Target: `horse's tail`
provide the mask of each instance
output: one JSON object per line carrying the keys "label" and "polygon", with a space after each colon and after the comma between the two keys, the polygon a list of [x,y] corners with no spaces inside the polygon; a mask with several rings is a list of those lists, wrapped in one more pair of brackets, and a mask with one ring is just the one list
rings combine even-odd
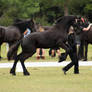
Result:
{"label": "horse's tail", "polygon": [[12,55],[13,57],[14,52],[18,50],[19,45],[20,45],[22,40],[17,41],[14,45],[11,46],[7,54],[8,60],[11,60]]}

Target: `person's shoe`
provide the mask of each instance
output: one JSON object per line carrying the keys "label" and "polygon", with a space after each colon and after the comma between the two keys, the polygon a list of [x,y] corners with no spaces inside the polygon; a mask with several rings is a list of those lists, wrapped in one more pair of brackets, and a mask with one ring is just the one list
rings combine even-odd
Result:
{"label": "person's shoe", "polygon": [[37,58],[38,61],[40,58],[40,56],[35,57]]}
{"label": "person's shoe", "polygon": [[45,56],[41,56],[42,59],[45,59]]}
{"label": "person's shoe", "polygon": [[62,69],[62,70],[66,76],[66,70]]}

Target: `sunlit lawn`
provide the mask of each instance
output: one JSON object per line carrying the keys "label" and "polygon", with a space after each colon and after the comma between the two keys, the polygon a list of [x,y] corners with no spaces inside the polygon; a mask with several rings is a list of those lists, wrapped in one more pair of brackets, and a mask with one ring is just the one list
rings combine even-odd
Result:
{"label": "sunlit lawn", "polygon": [[[77,75],[73,74],[73,68],[68,71],[67,74],[68,75],[64,75],[61,69],[63,68],[61,67],[55,67],[51,68],[53,67],[35,68],[28,68],[28,72],[29,71],[31,75],[29,76],[23,76],[23,74],[21,73],[17,73],[16,77],[9,74],[10,69],[9,68],[7,69],[3,69],[5,68],[1,69],[0,67],[0,92],[92,92],[92,66],[82,67],[81,65],[80,70],[80,74]],[[36,60],[36,53],[31,59],[30,57],[27,61],[37,62],[44,61],[42,62],[46,61],[48,62],[51,61],[58,61],[58,57],[52,58],[48,56],[48,50],[46,50],[46,59],[44,60]],[[5,58],[6,58],[6,48],[4,43],[2,47],[3,48],[2,51],[2,56]],[[92,46],[89,46],[89,50],[88,59],[91,60],[92,60],[91,56],[92,50]],[[0,61],[0,63],[9,62],[6,60],[8,59],[4,59]],[[70,60],[68,56],[67,60]],[[11,62],[13,62],[12,60]]]}
{"label": "sunlit lawn", "polygon": [[17,73],[16,77],[9,74],[9,69],[0,69],[0,92],[92,92],[92,67],[80,67],[80,74],[76,75],[73,74],[73,68],[67,72],[67,76],[66,74],[65,76],[61,70],[61,67],[57,67],[49,68],[51,67],[47,68],[48,67],[44,68],[28,68],[28,69],[31,74],[30,76],[23,76],[23,74],[21,73]]}

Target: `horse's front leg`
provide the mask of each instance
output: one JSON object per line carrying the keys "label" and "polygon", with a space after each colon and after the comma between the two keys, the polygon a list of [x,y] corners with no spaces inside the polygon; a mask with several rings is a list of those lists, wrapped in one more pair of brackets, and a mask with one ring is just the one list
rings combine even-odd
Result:
{"label": "horse's front leg", "polygon": [[15,70],[16,70],[16,66],[18,61],[18,57],[16,57],[14,62],[13,66],[10,71],[10,74],[15,75],[16,75]]}

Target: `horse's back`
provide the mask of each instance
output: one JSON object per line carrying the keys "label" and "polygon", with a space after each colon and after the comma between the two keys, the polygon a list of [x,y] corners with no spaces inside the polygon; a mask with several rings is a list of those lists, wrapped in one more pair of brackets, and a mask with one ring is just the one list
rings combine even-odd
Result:
{"label": "horse's back", "polygon": [[[62,38],[61,35],[58,33],[53,32],[55,31],[46,31],[42,32],[37,32],[29,34],[27,37],[23,38],[22,45],[23,47],[27,46],[25,47],[30,47],[26,45],[30,44],[28,45],[30,45],[31,48],[32,46],[32,45],[37,47],[38,48],[52,48],[50,47],[54,48],[52,47],[57,47],[57,41]],[[62,39],[62,40],[63,40],[64,39]],[[61,42],[62,42],[62,41],[61,40]]]}
{"label": "horse's back", "polygon": [[10,26],[6,28],[5,31],[5,35],[7,40],[12,41],[16,41],[20,39],[21,37],[21,32],[20,34],[19,29],[13,26]]}

